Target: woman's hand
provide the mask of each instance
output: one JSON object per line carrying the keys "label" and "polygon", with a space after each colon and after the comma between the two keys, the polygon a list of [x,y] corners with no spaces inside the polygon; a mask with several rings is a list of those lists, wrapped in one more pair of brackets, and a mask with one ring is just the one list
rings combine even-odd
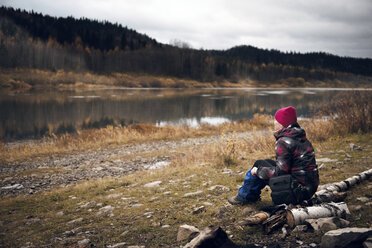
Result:
{"label": "woman's hand", "polygon": [[251,173],[254,177],[255,176],[257,175],[257,171],[258,169],[259,168],[255,167],[253,168],[252,168]]}

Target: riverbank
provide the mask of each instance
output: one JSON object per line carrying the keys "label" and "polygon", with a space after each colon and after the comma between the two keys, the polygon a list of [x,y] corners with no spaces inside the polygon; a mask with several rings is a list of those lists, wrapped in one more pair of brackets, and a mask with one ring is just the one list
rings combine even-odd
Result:
{"label": "riverbank", "polygon": [[[194,225],[201,229],[211,224],[221,226],[235,243],[243,245],[277,243],[283,246],[299,247],[297,241],[301,241],[304,248],[311,243],[319,244],[322,234],[306,233],[293,233],[283,241],[278,232],[268,236],[263,234],[260,228],[240,226],[237,222],[261,207],[271,204],[269,188],[263,190],[262,201],[246,207],[228,205],[226,197],[235,194],[244,177],[246,171],[256,159],[269,158],[273,156],[273,138],[271,133],[262,133],[255,135],[237,132],[224,133],[220,135],[171,141],[159,140],[152,143],[135,143],[131,145],[119,146],[115,149],[94,149],[85,154],[78,153],[69,155],[76,161],[64,163],[67,156],[54,156],[50,161],[35,157],[19,163],[16,167],[20,170],[9,173],[2,172],[2,192],[8,186],[15,187],[10,191],[20,191],[16,194],[1,197],[0,245],[6,247],[34,247],[49,245],[54,247],[73,246],[85,240],[97,247],[101,247],[123,243],[127,245],[143,245],[147,247],[174,247],[185,243],[176,241],[178,227],[183,224]],[[322,141],[311,134],[316,130],[308,124],[309,139],[313,141],[320,167],[321,184],[339,181],[359,172],[370,168],[372,157],[371,133],[362,135],[354,134],[327,137]],[[351,226],[368,227],[372,224],[371,204],[365,204],[372,201],[368,190],[372,185],[371,179],[352,189],[346,201],[350,206],[357,206],[349,218]],[[70,180],[59,185],[53,182],[69,176]],[[130,164],[139,166],[131,171],[125,171],[125,166]],[[370,200],[365,203],[359,202],[358,197],[366,197]],[[150,170],[143,168],[149,164],[160,167]],[[361,150],[351,149],[349,144],[356,144]],[[31,164],[35,164],[39,168],[26,168]],[[160,164],[167,160],[168,164]]]}
{"label": "riverbank", "polygon": [[275,88],[290,87],[332,87],[337,88],[341,87],[358,88],[371,88],[370,81],[362,80],[365,83],[355,82],[344,82],[337,80],[313,81],[309,82],[300,77],[283,79],[273,82],[253,81],[249,79],[241,79],[234,81],[223,80],[207,82],[202,82],[194,80],[173,77],[157,76],[144,74],[126,73],[96,74],[89,72],[63,71],[65,70],[52,71],[36,69],[29,69],[25,68],[11,69],[0,68],[0,90],[14,92],[25,92],[33,90],[46,90],[50,89],[69,90],[74,90],[78,91],[83,90],[99,88],[113,88],[117,87],[140,88],[249,88],[254,87],[264,88],[271,87]]}
{"label": "riverbank", "polygon": [[[234,195],[242,183],[245,173],[257,159],[273,158],[275,139],[270,132],[273,117],[257,116],[254,120],[215,127],[206,126],[200,129],[193,129],[168,127],[164,128],[142,125],[130,128],[89,131],[92,135],[56,136],[53,143],[44,142],[7,148],[2,143],[2,155],[1,190],[5,192],[0,199],[0,247],[38,247],[42,246],[73,247],[85,243],[98,247],[140,245],[147,247],[173,247],[183,245],[188,241],[176,242],[178,227],[184,224],[194,225],[201,229],[212,224],[221,226],[235,243],[242,245],[276,243],[286,247],[307,247],[311,244],[319,244],[322,233],[292,233],[285,239],[280,239],[280,233],[265,235],[259,227],[240,226],[238,222],[263,206],[271,205],[269,187],[263,190],[261,202],[244,207],[227,204],[227,196]],[[338,101],[328,121],[300,120],[300,125],[305,128],[308,138],[314,146],[319,167],[321,184],[337,182],[371,167],[372,160],[371,99],[359,93],[352,98]],[[348,218],[351,226],[370,227],[372,223],[371,191],[372,183],[370,179],[351,189],[346,201],[352,212]]]}

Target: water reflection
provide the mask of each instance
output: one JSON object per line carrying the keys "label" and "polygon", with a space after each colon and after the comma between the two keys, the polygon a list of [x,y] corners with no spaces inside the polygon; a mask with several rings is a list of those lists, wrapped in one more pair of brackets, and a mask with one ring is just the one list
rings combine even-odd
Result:
{"label": "water reflection", "polygon": [[249,119],[256,113],[274,114],[278,108],[290,105],[297,107],[299,117],[311,117],[319,103],[326,102],[340,92],[340,90],[324,89],[238,89],[218,89],[214,90],[206,89],[171,90],[129,89],[103,89],[94,91],[76,92],[71,91],[57,92],[38,92],[27,94],[0,94],[0,136],[3,140],[8,139],[32,137],[37,137],[50,133],[72,132],[85,128],[97,128],[109,125],[126,125],[139,122],[150,122],[162,125],[168,124],[197,126],[201,123],[216,124],[243,118]]}

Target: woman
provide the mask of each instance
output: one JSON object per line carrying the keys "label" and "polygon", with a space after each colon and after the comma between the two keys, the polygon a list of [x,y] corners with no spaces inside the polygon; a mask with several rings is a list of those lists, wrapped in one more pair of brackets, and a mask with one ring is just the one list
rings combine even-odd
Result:
{"label": "woman", "polygon": [[[311,198],[316,191],[319,183],[319,179],[314,150],[310,142],[307,140],[305,131],[301,128],[297,122],[297,116],[295,108],[290,106],[278,110],[275,115],[275,128],[276,148],[275,146],[276,157],[276,161],[268,159],[256,161],[251,169],[247,173],[245,177],[243,186],[239,190],[237,195],[227,198],[231,204],[240,204],[242,205],[254,202],[260,199],[261,189],[268,185],[270,179],[274,178],[280,181],[279,176],[286,175],[290,175],[290,183],[289,187],[293,197],[283,203],[291,203],[296,204]],[[282,203],[280,198],[287,197],[289,191],[280,191],[283,187],[277,190],[272,186],[272,195],[274,203],[278,204]]]}

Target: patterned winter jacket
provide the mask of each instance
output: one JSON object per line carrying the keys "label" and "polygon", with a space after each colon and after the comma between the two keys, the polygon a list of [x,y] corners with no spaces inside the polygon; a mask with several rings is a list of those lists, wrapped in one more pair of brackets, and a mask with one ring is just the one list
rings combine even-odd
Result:
{"label": "patterned winter jacket", "polygon": [[302,188],[303,200],[309,199],[316,191],[319,183],[319,177],[316,163],[314,150],[311,143],[307,140],[305,131],[296,122],[288,127],[281,129],[278,133],[274,135],[276,139],[276,145],[275,149],[276,153],[276,167],[264,167],[262,166],[258,168],[257,175],[260,179],[267,180],[272,177],[286,174],[290,174],[303,186]]}

